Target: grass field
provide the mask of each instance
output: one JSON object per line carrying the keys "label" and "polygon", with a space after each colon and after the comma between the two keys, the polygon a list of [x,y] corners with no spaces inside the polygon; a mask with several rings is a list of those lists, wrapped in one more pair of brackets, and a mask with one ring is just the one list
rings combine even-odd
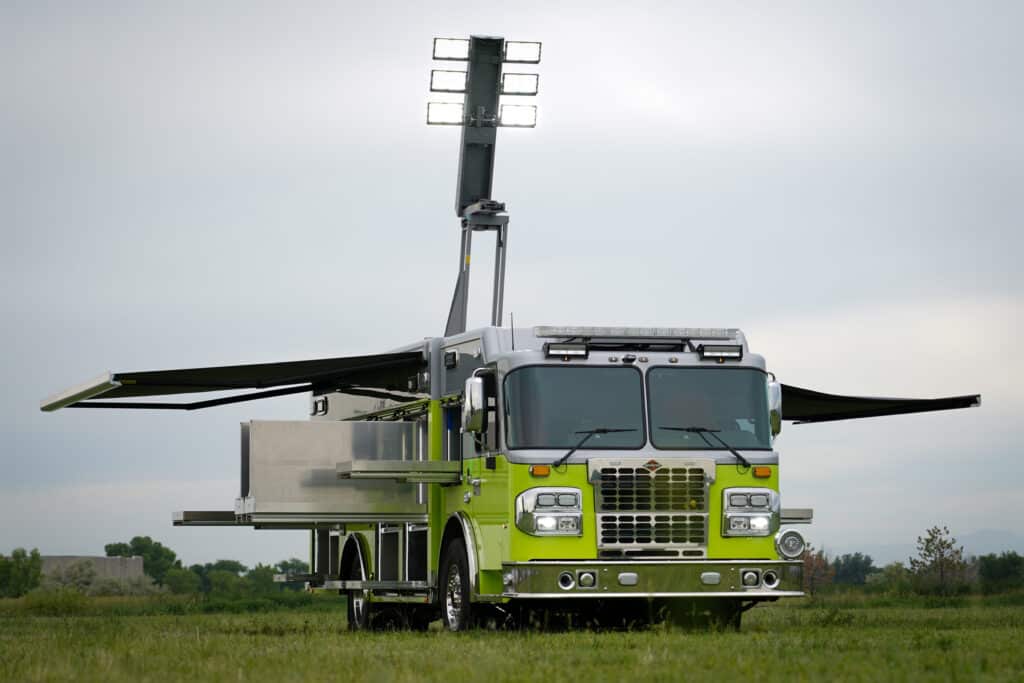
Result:
{"label": "grass field", "polygon": [[616,633],[428,632],[353,634],[346,631],[343,611],[332,609],[289,610],[254,614],[201,614],[130,616],[85,612],[75,616],[32,616],[13,610],[0,610],[0,681],[72,680],[121,681],[218,680],[489,681],[544,681],[715,680],[719,681],[822,680],[959,680],[1024,681],[1024,610],[1021,606],[897,607],[787,605],[758,607],[746,615],[742,632],[687,632],[660,628],[643,632]]}

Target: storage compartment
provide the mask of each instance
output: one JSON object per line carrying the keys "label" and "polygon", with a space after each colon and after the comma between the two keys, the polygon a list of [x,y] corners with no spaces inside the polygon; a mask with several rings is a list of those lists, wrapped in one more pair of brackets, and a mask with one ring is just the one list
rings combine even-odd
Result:
{"label": "storage compartment", "polygon": [[425,424],[417,422],[252,421],[243,424],[241,436],[242,495],[236,506],[236,512],[256,524],[298,524],[366,521],[421,522],[426,520],[426,505],[417,501],[415,484],[388,479],[338,479],[338,466],[359,468],[361,464],[412,464],[425,458]]}

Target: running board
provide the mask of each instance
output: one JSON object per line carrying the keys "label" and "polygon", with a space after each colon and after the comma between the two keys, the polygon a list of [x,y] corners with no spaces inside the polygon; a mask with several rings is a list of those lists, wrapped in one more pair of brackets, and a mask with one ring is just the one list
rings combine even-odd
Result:
{"label": "running board", "polygon": [[397,580],[377,581],[345,580],[328,580],[323,583],[323,588],[327,589],[338,590],[427,590],[432,587],[425,581],[401,581]]}

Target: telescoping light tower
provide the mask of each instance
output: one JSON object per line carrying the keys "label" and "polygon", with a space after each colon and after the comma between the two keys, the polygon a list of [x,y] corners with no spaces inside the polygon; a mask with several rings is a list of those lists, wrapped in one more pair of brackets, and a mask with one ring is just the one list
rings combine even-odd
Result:
{"label": "telescoping light tower", "polygon": [[476,231],[495,231],[496,240],[491,325],[501,326],[509,217],[505,205],[491,197],[497,127],[536,127],[537,106],[504,99],[536,96],[540,77],[534,73],[503,73],[503,64],[539,64],[542,46],[539,42],[507,41],[500,37],[473,36],[468,39],[434,38],[433,59],[438,60],[466,62],[466,70],[432,69],[430,84],[431,92],[462,96],[458,99],[428,102],[427,123],[431,125],[456,125],[462,127],[455,209],[461,223],[459,270],[445,332],[445,337],[466,331],[472,236]]}

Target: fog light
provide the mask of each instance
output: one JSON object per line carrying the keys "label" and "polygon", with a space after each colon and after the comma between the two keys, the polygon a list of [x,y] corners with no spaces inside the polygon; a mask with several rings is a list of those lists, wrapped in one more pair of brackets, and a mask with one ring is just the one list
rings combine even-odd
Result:
{"label": "fog light", "polygon": [[580,572],[578,576],[578,583],[581,588],[591,588],[595,586],[596,582],[596,577],[594,573],[589,571],[585,572]]}
{"label": "fog light", "polygon": [[741,579],[743,586],[748,587],[756,587],[760,581],[759,573],[754,570],[744,570]]}
{"label": "fog light", "polygon": [[776,549],[781,557],[791,560],[801,557],[805,549],[805,542],[801,534],[794,530],[786,530],[776,535],[775,540]]}

